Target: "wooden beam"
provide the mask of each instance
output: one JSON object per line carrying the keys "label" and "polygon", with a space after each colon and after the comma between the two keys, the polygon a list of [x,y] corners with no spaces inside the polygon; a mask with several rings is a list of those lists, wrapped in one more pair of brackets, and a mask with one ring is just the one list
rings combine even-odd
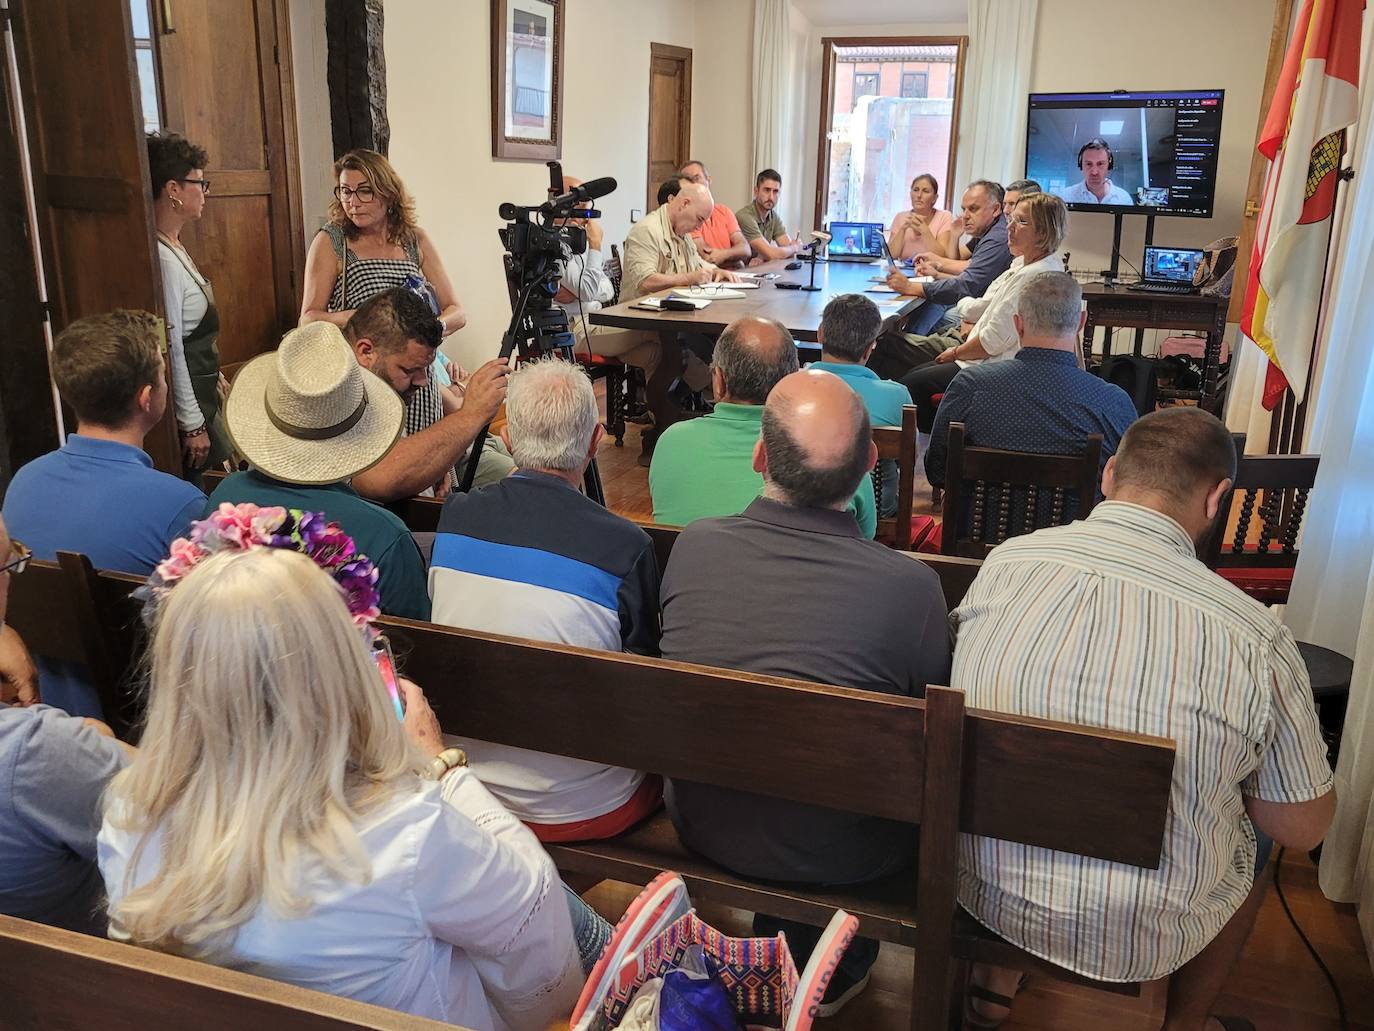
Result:
{"label": "wooden beam", "polygon": [[382,0],[326,0],[327,71],[333,144],[336,156],[357,148],[369,148],[385,155],[389,149],[390,130],[386,110],[386,76],[383,46],[383,21]]}

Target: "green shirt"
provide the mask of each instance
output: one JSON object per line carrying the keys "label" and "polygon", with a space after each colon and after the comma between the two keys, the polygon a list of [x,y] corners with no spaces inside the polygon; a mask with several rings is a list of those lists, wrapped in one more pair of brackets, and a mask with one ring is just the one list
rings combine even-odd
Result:
{"label": "green shirt", "polygon": [[780,237],[788,235],[787,230],[778,213],[776,207],[770,212],[767,218],[760,221],[755,205],[751,202],[735,212],[741,230],[747,241],[752,242],[761,237],[770,243],[776,242]]}
{"label": "green shirt", "polygon": [[[718,402],[711,414],[672,425],[662,435],[654,451],[649,477],[655,523],[682,526],[700,518],[731,516],[743,512],[763,490],[763,477],[752,468],[753,448],[760,435],[763,406]],[[875,501],[871,477],[865,476],[848,508],[865,536],[872,538],[876,531]]]}
{"label": "green shirt", "polygon": [[429,621],[431,612],[425,565],[415,540],[397,515],[360,497],[346,482],[320,486],[290,484],[270,478],[256,470],[229,475],[210,497],[206,513],[214,511],[220,503],[251,503],[263,507],[282,507],[322,513],[352,538],[358,552],[369,558],[377,569],[381,611],[387,615]]}

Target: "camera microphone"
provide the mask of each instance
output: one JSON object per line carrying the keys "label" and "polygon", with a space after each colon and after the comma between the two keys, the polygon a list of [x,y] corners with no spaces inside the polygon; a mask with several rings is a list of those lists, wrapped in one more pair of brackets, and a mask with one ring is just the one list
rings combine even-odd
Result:
{"label": "camera microphone", "polygon": [[543,206],[543,210],[552,210],[577,204],[589,200],[603,197],[616,190],[618,182],[612,177],[603,177],[586,182],[564,194],[552,198]]}

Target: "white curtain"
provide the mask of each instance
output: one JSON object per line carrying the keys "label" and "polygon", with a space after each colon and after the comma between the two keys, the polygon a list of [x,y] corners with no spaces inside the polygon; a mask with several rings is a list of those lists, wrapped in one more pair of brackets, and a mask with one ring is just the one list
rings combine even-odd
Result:
{"label": "white curtain", "polygon": [[1039,0],[969,0],[969,47],[965,67],[955,181],[945,192],[951,208],[956,208],[964,183],[982,177],[1003,183],[1023,177],[1025,169],[1025,135],[1028,94]]}
{"label": "white curtain", "polygon": [[791,38],[788,0],[755,0],[753,38],[753,160],[750,176],[770,166],[782,173],[795,192],[801,186],[802,168],[786,169],[780,167],[784,162],[789,111],[788,102],[792,86],[789,76]]}
{"label": "white curtain", "polygon": [[1306,450],[1322,455],[1300,546],[1300,558],[1284,619],[1299,639],[1331,648],[1355,659],[1355,669],[1337,773],[1338,814],[1323,851],[1319,880],[1325,895],[1337,901],[1356,902],[1365,943],[1374,956],[1374,280],[1368,272],[1374,264],[1374,72],[1367,21],[1362,58],[1360,120],[1347,139],[1357,176],[1344,190],[1350,191],[1343,208],[1337,249],[1328,278],[1328,305],[1319,343],[1316,392]]}

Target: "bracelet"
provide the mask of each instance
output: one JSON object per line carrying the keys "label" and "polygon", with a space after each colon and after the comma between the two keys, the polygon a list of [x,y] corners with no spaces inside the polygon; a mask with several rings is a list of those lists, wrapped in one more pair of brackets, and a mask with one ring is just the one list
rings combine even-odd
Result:
{"label": "bracelet", "polygon": [[202,426],[194,430],[186,431],[182,431],[181,435],[185,438],[189,438],[197,436],[207,432],[207,426],[203,424]]}
{"label": "bracelet", "polygon": [[451,770],[458,767],[464,767],[468,765],[468,759],[464,750],[457,747],[450,747],[445,749],[432,759],[425,769],[423,775],[424,780],[438,781]]}

